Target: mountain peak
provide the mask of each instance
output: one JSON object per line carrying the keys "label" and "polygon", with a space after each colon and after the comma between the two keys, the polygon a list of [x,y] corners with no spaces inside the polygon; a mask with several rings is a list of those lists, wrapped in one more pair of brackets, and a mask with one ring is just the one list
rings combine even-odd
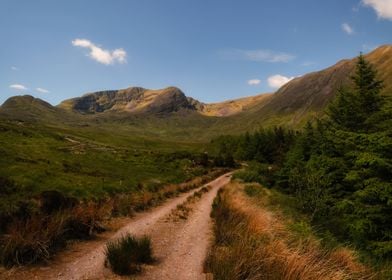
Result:
{"label": "mountain peak", "polygon": [[17,95],[19,96],[14,96],[9,98],[3,103],[1,107],[4,108],[10,108],[24,106],[42,106],[48,108],[53,108],[53,106],[47,102],[41,99],[33,97],[32,95]]}
{"label": "mountain peak", "polygon": [[177,111],[183,109],[194,109],[192,105],[188,101],[184,93],[178,87],[168,87],[164,89],[156,90],[152,90],[139,87],[129,87],[129,88],[118,90],[111,90],[95,92],[86,94],[81,97],[71,99],[63,101],[59,105],[61,108],[74,110],[83,113],[99,113],[109,111],[123,111],[131,113],[140,113],[144,112],[157,113],[167,113]]}

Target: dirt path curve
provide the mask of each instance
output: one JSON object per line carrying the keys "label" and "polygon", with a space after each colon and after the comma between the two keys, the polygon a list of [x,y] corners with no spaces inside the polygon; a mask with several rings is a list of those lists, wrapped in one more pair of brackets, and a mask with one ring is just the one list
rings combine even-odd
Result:
{"label": "dirt path curve", "polygon": [[179,222],[171,221],[168,217],[173,210],[201,187],[197,189],[170,200],[162,205],[143,213],[139,213],[134,217],[123,227],[111,236],[86,244],[79,244],[80,248],[75,248],[56,259],[47,267],[37,267],[17,269],[6,274],[0,274],[0,279],[75,279],[124,279],[111,273],[109,269],[104,267],[104,252],[106,241],[110,239],[115,239],[127,233],[138,235],[149,235],[152,239],[153,249],[158,260],[156,264],[146,267],[145,272],[135,278],[142,279],[204,279],[202,275],[202,266],[208,247],[211,228],[210,214],[212,202],[219,188],[230,182],[230,175],[226,174],[205,185],[209,185],[213,188],[202,196],[201,200],[194,205],[194,210],[186,221]]}
{"label": "dirt path curve", "polygon": [[219,189],[230,181],[230,175],[227,174],[208,184],[212,187],[210,191],[202,196],[200,201],[193,205],[193,210],[185,221],[179,221],[175,222],[171,221],[160,220],[149,233],[152,239],[155,256],[158,257],[159,263],[145,268],[144,273],[135,278],[138,279],[147,279],[188,280],[196,280],[207,279],[203,272],[203,266],[211,240],[212,228],[212,222],[210,216],[212,203]]}

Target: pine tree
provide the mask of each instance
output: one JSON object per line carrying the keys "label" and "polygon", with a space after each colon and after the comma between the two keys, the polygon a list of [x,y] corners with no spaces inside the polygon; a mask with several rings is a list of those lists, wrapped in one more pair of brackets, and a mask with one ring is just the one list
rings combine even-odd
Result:
{"label": "pine tree", "polygon": [[363,57],[362,52],[359,56],[357,61],[355,75],[352,76],[353,82],[354,80],[355,90],[358,94],[359,101],[362,111],[366,118],[367,118],[372,114],[380,110],[381,108],[383,99],[380,93],[383,87],[383,83],[376,78],[377,73],[369,62],[365,60],[364,55]]}
{"label": "pine tree", "polygon": [[368,131],[373,124],[371,122],[371,117],[376,113],[380,111],[384,101],[384,97],[380,94],[383,87],[382,82],[376,78],[377,73],[371,64],[365,60],[364,56],[361,53],[358,57],[354,75],[351,78],[353,82],[352,88],[347,88],[343,87],[339,89],[337,96],[328,108],[327,113],[331,121],[331,123],[349,131]]}

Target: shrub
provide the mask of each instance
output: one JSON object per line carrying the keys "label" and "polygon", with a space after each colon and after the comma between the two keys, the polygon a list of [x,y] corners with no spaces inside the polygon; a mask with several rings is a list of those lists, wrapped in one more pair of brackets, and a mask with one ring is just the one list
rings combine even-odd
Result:
{"label": "shrub", "polygon": [[41,260],[48,260],[52,252],[65,245],[64,235],[66,228],[66,224],[69,218],[67,214],[63,213],[59,213],[48,217],[37,215],[25,220],[15,220],[10,226],[7,234],[3,235],[0,240],[0,263],[7,267],[15,265],[34,263]]}
{"label": "shrub", "polygon": [[244,171],[239,171],[235,173],[234,172],[233,179],[239,179],[243,181],[244,182],[254,182],[261,183],[263,182],[263,178],[262,177],[257,171],[249,170],[242,170]]}
{"label": "shrub", "polygon": [[41,211],[46,214],[50,214],[56,212],[57,212],[63,209],[69,209],[74,207],[79,203],[77,199],[75,198],[65,196],[65,195],[58,191],[52,190],[48,191],[41,192],[40,199]]}
{"label": "shrub", "polygon": [[68,239],[88,239],[96,233],[104,230],[101,223],[107,214],[108,210],[106,206],[91,202],[92,203],[81,203],[77,206],[71,209],[62,209],[48,214],[40,213],[34,214],[29,217],[15,217],[9,224],[6,229],[4,234],[0,235],[0,263],[8,267],[15,265],[30,264],[49,259],[57,250],[65,246]]}
{"label": "shrub", "polygon": [[262,191],[263,190],[261,186],[257,184],[246,184],[244,188],[245,193],[249,196],[251,197],[258,196]]}
{"label": "shrub", "polygon": [[133,236],[128,234],[117,240],[108,242],[105,253],[107,263],[109,263],[111,268],[114,273],[121,275],[127,275],[135,273],[140,271],[140,265],[143,263],[151,263],[153,260],[152,254],[152,250],[150,238],[145,236],[139,239]]}

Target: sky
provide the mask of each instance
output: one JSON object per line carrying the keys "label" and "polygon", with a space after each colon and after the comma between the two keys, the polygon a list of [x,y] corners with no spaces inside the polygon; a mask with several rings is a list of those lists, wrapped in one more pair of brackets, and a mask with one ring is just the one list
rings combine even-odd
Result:
{"label": "sky", "polygon": [[28,0],[0,0],[0,104],[11,96],[29,94],[47,101],[54,105],[65,99],[100,90],[124,88],[134,86],[157,89],[176,85],[187,95],[204,102],[215,102],[274,91],[294,77],[322,69],[334,64],[341,59],[355,57],[361,52],[368,52],[380,45],[392,43],[392,0],[213,0]]}

